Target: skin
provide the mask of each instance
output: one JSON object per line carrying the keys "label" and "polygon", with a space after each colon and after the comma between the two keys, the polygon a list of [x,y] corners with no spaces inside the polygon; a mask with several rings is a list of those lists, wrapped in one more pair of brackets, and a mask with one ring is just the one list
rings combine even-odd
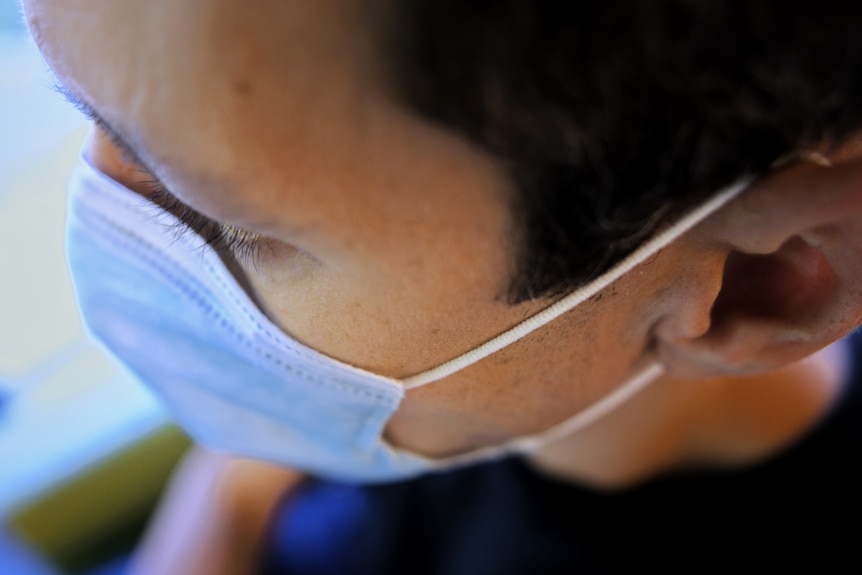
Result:
{"label": "skin", "polygon": [[[457,356],[513,326],[552,303],[543,299],[512,306],[501,299],[511,274],[516,222],[506,206],[513,190],[493,160],[455,135],[416,118],[387,95],[382,56],[375,49],[373,17],[356,3],[343,0],[312,2],[262,2],[254,10],[235,2],[64,0],[29,0],[24,5],[34,37],[62,84],[88,103],[135,147],[141,160],[178,198],[207,216],[269,238],[257,259],[236,261],[264,311],[289,334],[312,348],[351,364],[395,378],[416,374]],[[395,444],[436,457],[542,431],[591,405],[651,360],[660,359],[671,373],[610,418],[536,456],[536,465],[564,476],[609,485],[624,484],[666,468],[696,460],[719,461],[727,450],[729,379],[714,376],[754,373],[789,365],[842,335],[858,322],[849,310],[818,337],[772,351],[764,342],[753,355],[726,355],[728,341],[751,343],[734,318],[742,296],[722,298],[728,256],[747,240],[746,253],[781,254],[788,270],[783,284],[770,275],[757,293],[796,281],[806,264],[824,259],[808,242],[785,251],[776,231],[769,247],[721,213],[616,282],[597,297],[522,340],[460,372],[410,393],[387,427],[387,438]],[[753,438],[744,460],[789,442],[821,414],[837,390],[836,372],[811,361],[789,376],[783,394],[800,397],[779,426]],[[142,189],[140,171],[98,132],[86,154],[97,167],[133,189]],[[790,167],[792,182],[819,177],[824,167]],[[812,289],[818,296],[835,284],[821,273]],[[746,194],[772,207],[769,185],[763,194]],[[721,319],[714,314],[715,301],[728,302]],[[706,377],[706,384],[692,387],[689,379]],[[768,396],[775,387],[750,385]],[[748,214],[751,203],[728,208]]]}
{"label": "skin", "polygon": [[[254,6],[228,1],[25,0],[24,8],[35,39],[60,81],[123,135],[152,174],[147,176],[98,129],[84,153],[92,164],[126,186],[144,193],[143,180],[156,176],[180,200],[211,218],[267,237],[267,246],[254,261],[225,255],[263,310],[290,335],[322,353],[397,379],[435,367],[504,331],[552,303],[541,299],[512,307],[501,299],[511,275],[517,222],[507,207],[514,191],[493,160],[452,133],[421,121],[387,95],[384,54],[376,53],[374,10],[351,0],[261,1]],[[651,361],[659,360],[669,372],[614,412],[578,433],[541,449],[529,460],[545,473],[607,489],[624,487],[668,470],[691,465],[736,465],[763,458],[795,440],[825,413],[841,387],[843,363],[837,349],[810,356],[862,323],[862,164],[859,144],[853,141],[827,151],[832,167],[796,162],[761,179],[745,194],[588,302],[514,344],[460,372],[409,393],[386,430],[390,442],[432,456],[452,454],[544,430],[589,406]],[[196,450],[181,467],[135,563],[136,573],[252,573],[271,510],[303,478],[297,472]]]}

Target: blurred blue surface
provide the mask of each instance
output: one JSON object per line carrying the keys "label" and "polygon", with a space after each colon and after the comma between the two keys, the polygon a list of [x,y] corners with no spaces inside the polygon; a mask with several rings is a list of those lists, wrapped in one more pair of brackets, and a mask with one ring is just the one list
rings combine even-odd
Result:
{"label": "blurred blue surface", "polygon": [[52,88],[53,78],[23,26],[17,0],[0,0],[0,477],[0,521],[11,512],[127,447],[166,423],[165,416],[150,394],[113,365],[87,338],[81,325],[65,265],[63,246],[65,210],[65,182],[76,159],[87,122]]}
{"label": "blurred blue surface", "polygon": [[21,12],[18,0],[3,0],[0,4],[0,34],[18,33],[23,35],[24,29],[21,19]]}
{"label": "blurred blue surface", "polygon": [[14,0],[0,0],[0,199],[7,187],[2,184],[41,153],[57,146],[62,139],[84,124],[79,114],[64,102],[63,98],[51,90],[53,80],[41,57],[27,34],[21,19],[18,2]]}

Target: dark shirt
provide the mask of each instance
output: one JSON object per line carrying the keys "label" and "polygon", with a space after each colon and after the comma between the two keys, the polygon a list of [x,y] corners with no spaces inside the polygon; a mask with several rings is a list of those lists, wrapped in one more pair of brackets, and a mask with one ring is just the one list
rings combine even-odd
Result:
{"label": "dark shirt", "polygon": [[[624,491],[602,492],[550,479],[514,458],[398,483],[363,487],[316,481],[287,501],[273,523],[264,573],[308,575],[505,575],[514,574],[762,572],[862,573],[862,370],[857,368],[832,411],[801,440],[777,455],[749,467],[667,475]],[[850,343],[857,357],[862,351],[862,338],[854,336]]]}

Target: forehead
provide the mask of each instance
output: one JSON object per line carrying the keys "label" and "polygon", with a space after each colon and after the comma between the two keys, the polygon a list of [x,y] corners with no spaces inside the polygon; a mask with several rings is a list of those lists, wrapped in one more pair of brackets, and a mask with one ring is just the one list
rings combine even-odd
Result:
{"label": "forehead", "polygon": [[[75,2],[38,0],[25,3],[33,33],[54,69],[71,90],[85,97],[105,116],[121,124],[158,115],[160,122],[145,122],[141,139],[162,138],[159,154],[174,156],[189,147],[168,145],[179,134],[192,134],[201,141],[222,141],[225,132],[235,134],[238,127],[253,126],[258,138],[298,139],[304,132],[303,120],[310,105],[348,117],[357,115],[357,93],[367,94],[372,83],[360,63],[364,58],[358,26],[348,27],[342,24],[351,12],[346,2],[261,2],[254,5],[225,1],[158,0],[145,2],[82,0]],[[229,158],[212,158],[215,163]]]}
{"label": "forehead", "polygon": [[[56,67],[92,81],[101,73],[91,69],[89,74],[72,64],[83,59],[99,61],[100,67],[128,79],[139,73],[176,79],[179,72],[192,73],[190,80],[200,81],[199,73],[204,73],[220,82],[243,72],[269,72],[273,79],[291,80],[315,71],[330,74],[336,66],[343,74],[362,59],[360,39],[368,36],[370,16],[363,16],[346,0],[263,2],[248,4],[219,0],[152,0],[144,3],[125,0],[24,0],[27,18],[35,37]],[[103,51],[111,47],[123,50]]]}
{"label": "forehead", "polygon": [[[37,42],[65,86],[90,104],[140,152],[141,157],[177,196],[206,215],[285,240],[316,255],[355,253],[372,254],[392,270],[416,260],[409,246],[434,245],[443,261],[445,253],[473,254],[463,262],[449,257],[449,266],[487,262],[481,268],[495,267],[493,276],[499,278],[509,256],[499,253],[508,224],[509,183],[491,159],[451,133],[432,127],[387,98],[376,44],[374,3],[348,0],[240,2],[216,0],[154,0],[143,2],[108,0],[25,0],[25,10]],[[311,239],[289,235],[297,230],[316,230]],[[201,181],[219,183],[203,195]],[[423,266],[434,254],[422,253]]]}

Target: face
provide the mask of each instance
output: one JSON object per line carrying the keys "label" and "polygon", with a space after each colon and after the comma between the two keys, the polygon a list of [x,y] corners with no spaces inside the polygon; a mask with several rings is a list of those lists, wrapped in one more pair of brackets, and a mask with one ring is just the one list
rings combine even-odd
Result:
{"label": "face", "polygon": [[[263,310],[291,336],[329,356],[387,376],[405,377],[439,365],[490,339],[552,303],[545,300],[510,306],[502,298],[512,273],[515,221],[507,208],[513,189],[493,160],[455,135],[418,119],[387,95],[384,59],[375,47],[375,16],[346,0],[261,3],[255,10],[235,2],[64,0],[29,0],[24,5],[35,38],[61,83],[87,105],[135,151],[136,161],[123,154],[101,129],[85,151],[92,164],[142,194],[148,179],[157,179],[179,200],[209,218],[262,238],[254,258],[225,253]],[[628,378],[649,355],[651,336],[673,302],[664,287],[673,275],[676,293],[698,283],[695,277],[680,277],[671,263],[685,257],[685,244],[674,244],[584,305],[491,357],[429,386],[411,391],[386,431],[393,442],[432,455],[452,453],[543,430],[581,410]]]}

